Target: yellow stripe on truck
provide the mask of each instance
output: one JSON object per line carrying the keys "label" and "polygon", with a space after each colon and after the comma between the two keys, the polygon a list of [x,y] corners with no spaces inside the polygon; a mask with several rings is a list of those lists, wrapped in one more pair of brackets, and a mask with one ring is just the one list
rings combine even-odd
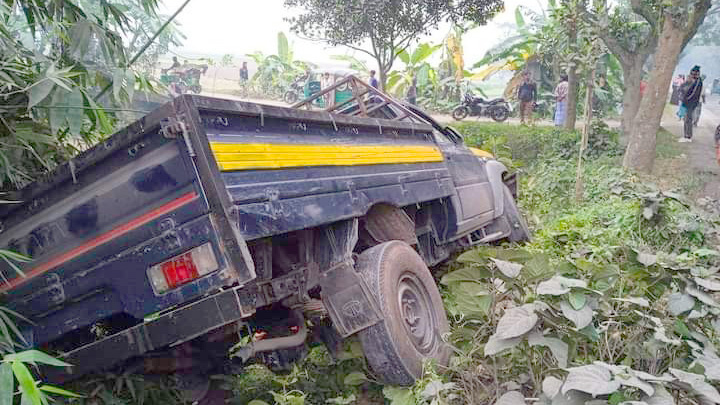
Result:
{"label": "yellow stripe on truck", "polygon": [[443,162],[443,156],[438,147],[419,145],[343,145],[309,144],[242,143],[233,143],[211,142],[211,147],[221,171],[227,171],[253,169],[265,169],[318,166],[341,166],[410,163]]}
{"label": "yellow stripe on truck", "polygon": [[471,150],[473,154],[479,157],[492,158],[494,158],[493,154],[489,153],[489,152],[476,148],[470,147],[469,149]]}

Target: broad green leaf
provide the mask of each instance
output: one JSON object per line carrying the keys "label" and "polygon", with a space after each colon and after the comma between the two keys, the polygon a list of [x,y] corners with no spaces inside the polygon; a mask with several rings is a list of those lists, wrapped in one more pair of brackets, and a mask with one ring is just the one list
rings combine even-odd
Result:
{"label": "broad green leaf", "polygon": [[720,252],[716,250],[704,248],[699,248],[701,249],[694,250],[692,253],[697,256],[703,257],[710,256],[720,256]]}
{"label": "broad green leaf", "polygon": [[441,283],[444,285],[448,285],[455,282],[460,282],[467,281],[476,282],[491,276],[490,272],[486,269],[478,267],[466,267],[461,269],[444,275],[441,279]]}
{"label": "broad green leaf", "polygon": [[134,93],[135,89],[136,81],[135,73],[130,69],[129,68],[126,72],[126,85],[125,89],[127,93],[129,102],[132,103],[133,101]]}
{"label": "broad green leaf", "polygon": [[625,298],[613,298],[613,300],[617,301],[630,303],[638,305],[644,307],[650,307],[650,304],[648,300],[644,298],[640,297],[629,297]]}
{"label": "broad green leaf", "polygon": [[595,397],[601,395],[609,395],[616,391],[621,387],[620,382],[613,379],[609,370],[601,366],[595,365],[585,365],[568,369],[569,373],[562,388],[562,393],[565,394],[571,390],[575,390],[588,393]]}
{"label": "broad green leaf", "polygon": [[522,336],[534,328],[538,321],[538,316],[531,307],[524,306],[508,309],[499,321],[495,334],[498,339],[507,339]]}
{"label": "broad green leaf", "polygon": [[11,366],[16,379],[20,387],[22,394],[26,396],[27,400],[31,401],[32,404],[37,405],[41,405],[42,403],[40,391],[35,384],[35,380],[27,367],[21,362],[17,361],[13,361]]}
{"label": "broad green leaf", "polygon": [[713,297],[708,294],[693,287],[688,285],[686,288],[686,292],[699,300],[705,304],[715,307],[720,307],[720,305],[715,301]]}
{"label": "broad green leaf", "polygon": [[718,280],[714,278],[709,279],[705,279],[697,277],[695,277],[694,280],[698,285],[708,290],[715,291],[720,291],[720,280]]}
{"label": "broad green leaf", "polygon": [[412,390],[406,388],[390,386],[385,386],[382,391],[385,398],[389,399],[391,405],[414,405],[416,404]]}
{"label": "broad green leaf", "polygon": [[558,368],[563,368],[567,367],[568,355],[568,351],[569,347],[568,344],[557,338],[544,336],[541,332],[535,331],[528,336],[528,342],[530,346],[544,346],[548,348],[556,359],[558,363]]}
{"label": "broad green leaf", "polygon": [[655,393],[654,388],[650,383],[643,381],[636,376],[632,370],[628,370],[627,372],[621,373],[615,373],[614,377],[618,381],[625,386],[636,388],[644,392],[646,395],[651,396]]}
{"label": "broad green leaf", "polygon": [[495,405],[526,405],[525,398],[520,392],[516,391],[510,391],[501,396],[495,403]]}
{"label": "broad green leaf", "polygon": [[593,315],[593,311],[590,307],[586,305],[580,310],[576,310],[566,301],[562,301],[560,305],[563,315],[568,319],[574,323],[577,329],[582,329],[591,324]]}
{"label": "broad green leaf", "polygon": [[524,28],[525,26],[525,21],[522,13],[522,9],[520,7],[516,7],[515,12],[515,16],[516,24],[518,28]]}
{"label": "broad green leaf", "polygon": [[500,272],[504,275],[509,278],[515,278],[519,275],[523,265],[502,260],[491,258],[490,260],[494,263]]}
{"label": "broad green leaf", "polygon": [[32,108],[41,102],[48,96],[55,86],[55,84],[49,79],[44,78],[37,82],[28,90],[28,99],[29,99],[27,108],[30,109]]}
{"label": "broad green leaf", "polygon": [[492,356],[497,354],[503,351],[514,347],[521,343],[524,337],[519,337],[507,339],[500,339],[495,335],[491,335],[484,347],[483,351],[485,356]]}
{"label": "broad green leaf", "polygon": [[553,399],[560,391],[563,381],[553,376],[548,376],[543,380],[542,385],[542,391],[548,398]]}
{"label": "broad green leaf", "polygon": [[114,70],[113,81],[113,85],[112,87],[114,99],[118,102],[120,102],[121,91],[123,87],[124,79],[126,76],[125,70],[122,68],[117,68]]}
{"label": "broad green leaf", "polygon": [[443,383],[439,380],[431,380],[425,387],[421,394],[424,399],[429,400],[436,398],[444,391],[449,390],[455,388],[455,383]]}
{"label": "broad green leaf", "polygon": [[61,367],[72,366],[65,362],[55,358],[37,350],[28,350],[14,354],[9,354],[5,356],[6,361],[19,361],[25,363],[38,363]]}
{"label": "broad green leaf", "polygon": [[579,291],[572,291],[568,296],[568,300],[572,307],[576,310],[581,310],[585,305],[587,301],[586,296],[583,292]]}
{"label": "broad green leaf", "polygon": [[682,336],[683,337],[688,339],[692,337],[691,332],[685,323],[678,319],[675,322],[675,332]]}
{"label": "broad green leaf", "polygon": [[459,312],[468,317],[473,317],[488,316],[494,298],[490,295],[482,296],[475,296],[458,292],[456,295],[456,299],[455,306]]}
{"label": "broad green leaf", "polygon": [[471,264],[486,264],[489,257],[497,257],[499,254],[499,249],[491,247],[484,247],[482,248],[478,248],[467,251],[459,255],[456,261],[460,263]]}
{"label": "broad green leaf", "polygon": [[256,399],[249,402],[248,405],[270,405],[266,402],[261,400],[259,400]]}
{"label": "broad green leaf", "polygon": [[453,289],[454,292],[465,294],[473,296],[486,296],[490,294],[487,288],[487,285],[476,282],[468,282],[464,281],[456,284]]}
{"label": "broad green leaf", "polygon": [[342,396],[334,398],[326,399],[326,403],[330,404],[343,405],[348,405],[356,403],[357,399],[355,395],[356,394],[350,394],[348,397]]}
{"label": "broad green leaf", "polygon": [[720,358],[712,352],[705,353],[701,353],[696,356],[697,360],[703,367],[705,376],[710,380],[720,381]]}
{"label": "broad green leaf", "polygon": [[557,277],[552,278],[542,282],[538,284],[537,289],[537,294],[544,295],[555,295],[553,296],[563,295],[570,292],[570,288],[567,287],[561,284]]}
{"label": "broad green leaf", "polygon": [[361,385],[368,380],[364,373],[362,372],[353,372],[351,373],[350,373],[345,377],[343,381],[344,385],[349,386],[354,386]]}
{"label": "broad green leaf", "polygon": [[403,50],[397,53],[397,57],[406,65],[409,65],[410,63],[410,56],[407,50]]}
{"label": "broad green leaf", "polygon": [[637,253],[637,261],[647,267],[651,266],[657,263],[657,256],[655,255],[642,252]]}
{"label": "broad green leaf", "polygon": [[84,107],[85,108],[83,93],[82,95],[81,90],[76,88],[73,92],[66,96],[66,102],[68,106],[66,118],[68,123],[69,130],[72,135],[77,137],[81,135],[81,130],[85,115]]}
{"label": "broad green leaf", "polygon": [[534,254],[530,259],[525,262],[525,266],[523,270],[523,278],[530,282],[544,279],[553,275],[555,271],[551,265],[550,261],[547,255],[543,254]]}
{"label": "broad green leaf", "polygon": [[42,385],[38,388],[42,391],[57,395],[60,395],[65,397],[78,398],[84,398],[85,396],[53,386],[49,385]]}
{"label": "broad green leaf", "polygon": [[644,397],[643,400],[649,405],[675,405],[675,401],[673,397],[665,388],[662,384],[654,384],[655,392],[651,397]]}
{"label": "broad green leaf", "polygon": [[699,374],[689,373],[678,369],[670,368],[669,370],[672,375],[682,382],[691,386],[695,393],[702,395],[715,403],[720,403],[720,393],[711,385],[705,381],[705,377]]}
{"label": "broad green leaf", "polygon": [[48,110],[48,116],[52,134],[57,135],[60,129],[65,123],[67,110],[61,106],[65,105],[65,96],[69,93],[61,89],[56,89],[53,94],[50,107]]}
{"label": "broad green leaf", "polygon": [[10,363],[0,363],[0,405],[12,405],[13,403],[14,382],[12,369]]}
{"label": "broad green leaf", "polygon": [[679,293],[674,293],[669,295],[668,300],[668,310],[672,315],[676,316],[692,310],[695,304],[695,299],[691,296],[687,294]]}

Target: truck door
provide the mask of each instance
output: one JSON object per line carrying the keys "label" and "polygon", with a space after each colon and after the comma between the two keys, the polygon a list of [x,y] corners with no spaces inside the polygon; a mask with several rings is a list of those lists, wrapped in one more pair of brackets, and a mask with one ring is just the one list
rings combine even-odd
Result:
{"label": "truck door", "polygon": [[458,215],[458,233],[462,234],[469,230],[473,230],[493,219],[493,192],[485,168],[485,163],[468,148],[464,145],[460,136],[452,133],[445,134],[436,129],[434,133],[437,143],[443,154],[448,168],[456,188],[456,195],[452,197],[453,204]]}

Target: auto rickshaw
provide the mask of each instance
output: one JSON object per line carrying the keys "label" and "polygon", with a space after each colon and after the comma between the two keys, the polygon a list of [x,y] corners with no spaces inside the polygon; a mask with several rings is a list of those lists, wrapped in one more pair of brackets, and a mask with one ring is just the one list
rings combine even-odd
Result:
{"label": "auto rickshaw", "polygon": [[[311,71],[303,89],[304,95],[306,99],[316,94],[321,91],[323,87],[328,87],[350,75],[357,75],[356,71],[349,69],[316,69]],[[352,98],[352,90],[349,85],[344,84],[331,91],[327,97],[321,97],[315,100],[313,104],[319,107],[326,107],[326,104],[333,104],[329,101],[333,99],[335,104],[341,103]],[[323,83],[325,73],[329,74],[328,83]]]}
{"label": "auto rickshaw", "polygon": [[199,94],[202,90],[200,83],[201,76],[207,71],[208,67],[207,65],[198,65],[188,64],[165,71],[163,71],[160,77],[160,82],[172,89],[175,93],[182,94],[189,92]]}

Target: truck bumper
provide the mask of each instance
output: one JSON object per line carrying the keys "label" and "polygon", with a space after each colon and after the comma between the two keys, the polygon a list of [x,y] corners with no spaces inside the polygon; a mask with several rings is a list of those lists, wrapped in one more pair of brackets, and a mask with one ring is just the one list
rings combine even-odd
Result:
{"label": "truck bumper", "polygon": [[105,338],[66,353],[60,358],[73,366],[62,368],[44,368],[43,372],[48,380],[54,383],[60,383],[74,379],[88,373],[110,367],[130,358],[140,356],[151,351],[190,340],[222,326],[250,316],[254,313],[255,305],[252,294],[242,287],[235,287],[205,298]]}

